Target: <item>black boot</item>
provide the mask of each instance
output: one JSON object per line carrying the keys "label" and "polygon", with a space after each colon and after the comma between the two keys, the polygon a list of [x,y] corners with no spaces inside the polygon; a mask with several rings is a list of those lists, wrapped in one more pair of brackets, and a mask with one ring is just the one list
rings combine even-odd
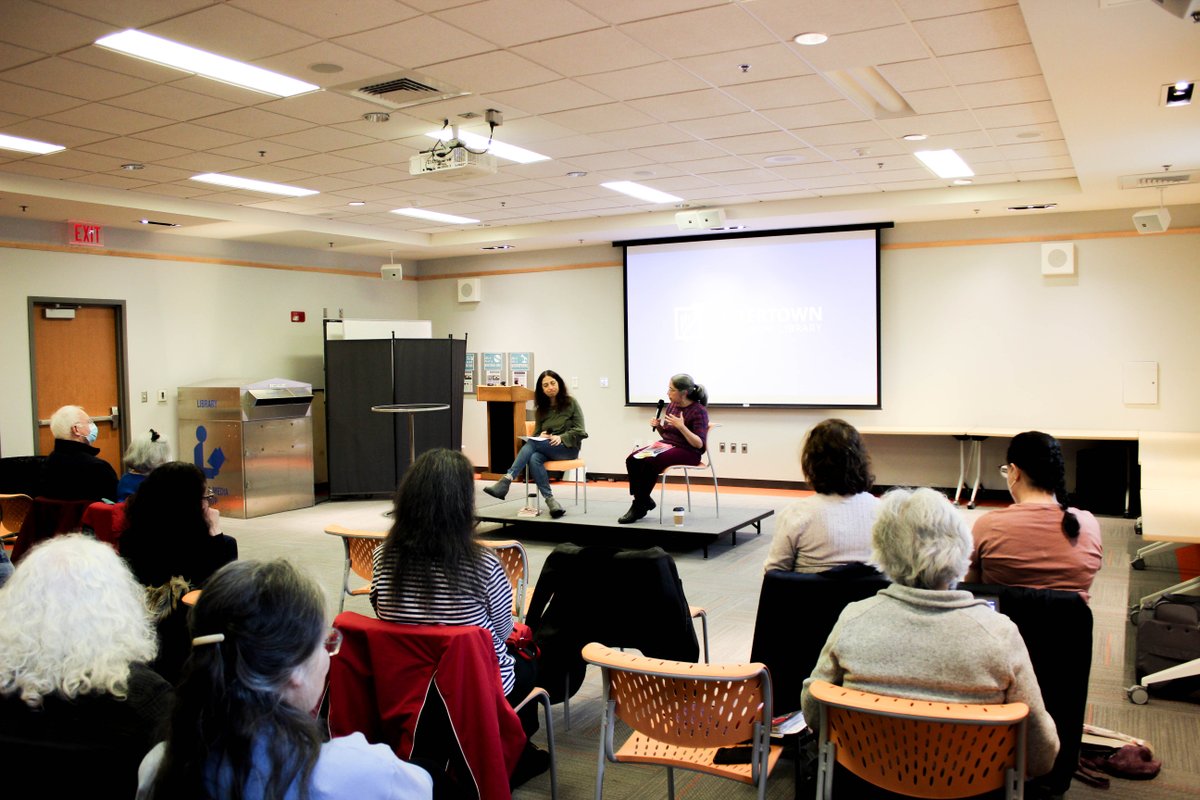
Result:
{"label": "black boot", "polygon": [[511,479],[506,476],[501,479],[491,486],[486,487],[482,490],[487,494],[501,500],[505,499],[511,483]]}
{"label": "black boot", "polygon": [[645,517],[649,509],[654,507],[653,501],[649,501],[651,506],[646,505],[647,499],[635,497],[628,511],[618,519],[618,524],[631,524]]}

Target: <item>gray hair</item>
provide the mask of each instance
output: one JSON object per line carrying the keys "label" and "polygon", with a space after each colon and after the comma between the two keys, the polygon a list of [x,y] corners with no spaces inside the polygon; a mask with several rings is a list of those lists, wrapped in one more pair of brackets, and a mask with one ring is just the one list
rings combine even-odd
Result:
{"label": "gray hair", "polygon": [[50,428],[54,439],[70,440],[72,436],[71,430],[82,419],[90,420],[90,417],[82,407],[73,405],[66,405],[55,411],[50,420]]}
{"label": "gray hair", "polygon": [[929,488],[911,489],[898,488],[887,492],[882,499],[872,531],[872,558],[875,564],[893,582],[914,588],[933,589],[953,588],[967,571],[973,546],[970,530],[961,515],[941,493]]}
{"label": "gray hair", "polygon": [[132,470],[145,474],[170,460],[169,445],[165,438],[160,437],[152,428],[147,437],[140,437],[132,441],[125,452],[123,460],[127,469]]}

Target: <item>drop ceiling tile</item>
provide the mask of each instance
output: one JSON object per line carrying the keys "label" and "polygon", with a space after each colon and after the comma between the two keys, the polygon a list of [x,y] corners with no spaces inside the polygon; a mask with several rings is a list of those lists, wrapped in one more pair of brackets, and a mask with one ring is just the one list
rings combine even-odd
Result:
{"label": "drop ceiling tile", "polygon": [[923,179],[914,179],[894,181],[888,180],[881,180],[876,183],[888,191],[910,191],[945,188],[949,190],[953,190],[948,185],[949,181],[932,177],[927,177]]}
{"label": "drop ceiling tile", "polygon": [[1050,157],[1019,159],[1011,159],[1008,163],[1012,170],[1016,172],[1026,172],[1044,170],[1060,170],[1073,169],[1073,163],[1068,155]]}
{"label": "drop ceiling tile", "polygon": [[89,44],[98,38],[114,31],[113,26],[76,14],[28,0],[5,0],[3,11],[4,24],[0,26],[0,41],[27,47],[31,45],[36,49],[47,54],[57,53]]}
{"label": "drop ceiling tile", "polygon": [[81,105],[86,101],[46,90],[0,81],[0,110],[24,117],[32,117],[46,115]]}
{"label": "drop ceiling tile", "polygon": [[919,115],[935,114],[945,112],[967,110],[961,95],[962,90],[950,87],[933,89],[909,91],[904,93],[905,98],[913,110]]}
{"label": "drop ceiling tile", "polygon": [[1041,68],[1032,46],[1028,44],[945,56],[938,60],[957,85],[1034,76],[1041,74]]}
{"label": "drop ceiling tile", "polygon": [[990,163],[1005,163],[1003,155],[997,147],[987,146],[986,147],[968,148],[964,148],[957,151],[967,164],[978,171],[978,165]]}
{"label": "drop ceiling tile", "polygon": [[502,130],[502,140],[523,146],[534,146],[552,140],[577,135],[574,131],[535,116],[529,116],[511,120],[506,117],[505,123]]}
{"label": "drop ceiling tile", "polygon": [[672,193],[678,193],[685,190],[696,190],[715,186],[714,182],[705,178],[689,174],[656,180],[656,188]]}
{"label": "drop ceiling tile", "polygon": [[299,131],[312,127],[311,123],[254,108],[242,108],[231,111],[209,116],[197,121],[197,125],[233,133],[247,137],[271,137]]}
{"label": "drop ceiling tile", "polygon": [[274,0],[230,0],[230,5],[320,38],[331,38],[359,32],[378,26],[391,24],[415,16],[417,12],[403,4],[387,0],[355,0],[351,3],[330,2],[326,0],[289,0],[285,4]]}
{"label": "drop ceiling tile", "polygon": [[183,76],[171,82],[171,85],[191,92],[213,97],[233,103],[238,107],[253,106],[276,99],[273,95],[269,95],[219,81],[195,75],[189,75],[185,73],[177,73]]}
{"label": "drop ceiling tile", "polygon": [[896,90],[908,97],[910,92],[947,87],[949,83],[944,67],[938,60],[927,58],[915,59],[915,60],[878,65],[878,71]]}
{"label": "drop ceiling tile", "polygon": [[71,148],[111,138],[110,134],[42,119],[30,119],[6,126],[3,132],[10,134]]}
{"label": "drop ceiling tile", "polygon": [[962,92],[971,106],[977,108],[1047,101],[1051,99],[1043,78],[1039,75],[1029,77],[974,84],[964,88]]}
{"label": "drop ceiling tile", "polygon": [[874,28],[904,24],[907,20],[892,0],[856,0],[852,3],[836,2],[825,2],[821,0],[755,0],[745,6],[748,11],[782,36],[790,37],[800,33],[818,31],[834,36],[867,28]]}
{"label": "drop ceiling tile", "polygon": [[647,3],[642,0],[586,0],[582,4],[588,7],[591,12],[608,22],[616,24],[711,6],[719,5],[726,0],[657,0],[653,3]]}
{"label": "drop ceiling tile", "polygon": [[383,185],[393,182],[408,181],[409,176],[407,163],[403,163],[400,167],[375,166],[336,174],[332,176],[366,186]]}
{"label": "drop ceiling tile", "polygon": [[697,90],[707,88],[706,82],[691,74],[674,63],[664,61],[646,65],[579,77],[579,82],[613,99],[625,100]]}
{"label": "drop ceiling tile", "polygon": [[543,115],[565,110],[611,103],[608,97],[573,80],[560,80],[541,85],[494,93],[492,97],[502,103],[513,105],[531,114]]}
{"label": "drop ceiling tile", "polygon": [[910,19],[915,20],[949,16],[982,10],[1016,5],[1015,0],[897,0],[898,4],[904,11]]}
{"label": "drop ceiling tile", "polygon": [[76,107],[45,117],[46,119],[110,133],[126,135],[152,129],[164,127],[172,124],[174,120],[100,103],[96,103]]}
{"label": "drop ceiling tile", "polygon": [[273,101],[259,105],[260,109],[321,125],[361,121],[363,114],[381,110],[379,106],[367,101],[330,92],[314,92]]}
{"label": "drop ceiling tile", "polygon": [[170,183],[187,180],[193,173],[187,170],[183,170],[152,163],[147,163],[143,170],[136,172],[138,178],[154,184]]}
{"label": "drop ceiling tile", "polygon": [[[306,179],[305,183],[305,187],[324,193],[336,191],[352,191],[357,187],[356,183],[326,175],[320,175]],[[331,199],[331,203],[340,203],[344,204],[344,200],[340,199],[335,200]]]}
{"label": "drop ceiling tile", "polygon": [[374,141],[381,141],[397,144],[407,144],[396,140],[420,136],[425,132],[441,126],[424,121],[402,116],[393,113],[391,119],[385,123],[372,123],[362,119],[348,123],[339,123],[332,126],[336,129],[363,136]]}
{"label": "drop ceiling tile", "polygon": [[133,139],[142,139],[179,148],[186,148],[192,150],[210,150],[245,141],[248,137],[191,124],[191,122],[179,122],[179,124],[140,133]]}
{"label": "drop ceiling tile", "polygon": [[974,114],[968,111],[952,111],[943,113],[927,114],[907,118],[883,119],[877,121],[880,127],[897,137],[914,132],[925,133],[929,136],[978,130],[979,124]]}
{"label": "drop ceiling tile", "polygon": [[608,145],[599,149],[655,147],[662,145],[693,141],[694,137],[676,127],[664,124],[656,124],[617,131],[597,133],[594,138]]}
{"label": "drop ceiling tile", "polygon": [[3,74],[4,80],[48,90],[91,101],[101,100],[148,88],[151,84],[144,80],[60,58],[49,58],[8,70]]}
{"label": "drop ceiling tile", "polygon": [[434,16],[447,23],[506,48],[596,29],[607,27],[604,21],[575,5],[566,3],[548,3],[543,0],[483,0],[470,6],[438,12]]}
{"label": "drop ceiling tile", "polygon": [[709,140],[709,144],[724,151],[737,155],[748,155],[774,153],[797,153],[805,148],[796,138],[783,131],[772,131],[764,133],[725,137]]}
{"label": "drop ceiling tile", "polygon": [[992,107],[978,109],[974,114],[986,129],[1058,122],[1053,106],[1049,101],[1041,102]]}
{"label": "drop ceiling tile", "polygon": [[108,0],[100,5],[92,0],[39,0],[45,4],[93,18],[110,24],[119,28],[131,28],[144,26],[159,20],[180,15],[211,4],[211,0]]}
{"label": "drop ceiling tile", "polygon": [[224,4],[208,7],[146,27],[145,32],[233,59],[248,62],[299,48],[314,43],[317,37]]}
{"label": "drop ceiling tile", "polygon": [[721,172],[746,169],[755,165],[750,161],[734,156],[721,156],[719,157],[709,157],[696,160],[675,161],[670,162],[672,167],[682,172],[700,176]]}
{"label": "drop ceiling tile", "polygon": [[325,152],[374,143],[369,137],[330,127],[319,127],[270,137],[270,141],[280,144],[302,148],[317,152]]}
{"label": "drop ceiling tile", "polygon": [[737,135],[767,132],[775,129],[776,126],[760,115],[748,113],[741,113],[711,118],[682,121],[674,123],[679,128],[701,139],[709,139]]}
{"label": "drop ceiling tile", "polygon": [[826,71],[911,61],[928,57],[928,50],[920,38],[907,24],[843,34],[831,38],[826,44],[816,47],[791,46],[817,70]]}
{"label": "drop ceiling tile", "polygon": [[913,150],[927,149],[920,143],[903,143],[890,139],[880,140],[838,143],[823,146],[820,152],[827,158],[841,162],[862,158],[873,158],[877,161],[881,158],[890,158],[898,156],[909,156]]}
{"label": "drop ceiling tile", "polygon": [[122,161],[112,157],[75,150],[67,150],[45,155],[41,157],[47,164],[88,172],[119,171]]}
{"label": "drop ceiling tile", "polygon": [[571,161],[572,166],[588,171],[627,169],[649,166],[658,163],[653,159],[628,151],[616,151],[607,153],[574,157]]}
{"label": "drop ceiling tile", "polygon": [[313,150],[285,145],[278,142],[258,139],[242,141],[218,147],[203,148],[217,154],[254,163],[273,163],[285,160],[297,158],[314,154]]}
{"label": "drop ceiling tile", "polygon": [[147,185],[147,181],[127,178],[122,175],[108,174],[90,174],[75,178],[73,182],[124,190],[137,190]]}
{"label": "drop ceiling tile", "polygon": [[317,175],[327,175],[346,172],[365,167],[364,162],[324,153],[316,154],[288,160],[276,163],[283,167]]}
{"label": "drop ceiling tile", "polygon": [[42,162],[30,160],[21,160],[7,163],[3,165],[3,172],[21,174],[57,180],[71,180],[86,174],[82,171],[55,166]]}
{"label": "drop ceiling tile", "polygon": [[816,179],[829,178],[838,178],[847,183],[859,182],[860,178],[854,175],[852,171],[840,164],[829,162],[821,162],[809,164],[786,165],[772,168],[771,172],[782,178],[793,181],[799,181],[808,185]]}
{"label": "drop ceiling tile", "polygon": [[776,177],[768,170],[757,168],[726,171],[718,173],[706,173],[706,177],[719,185],[726,186],[757,184],[777,182]]}
{"label": "drop ceiling tile", "polygon": [[671,58],[683,58],[764,45],[778,40],[739,5],[730,3],[676,14],[628,23],[622,26],[623,32]]}
{"label": "drop ceiling tile", "polygon": [[759,110],[804,106],[844,99],[842,95],[822,77],[815,75],[798,76],[726,87],[724,91],[752,109]]}
{"label": "drop ceiling tile", "polygon": [[107,100],[108,105],[168,118],[175,121],[183,121],[220,113],[236,108],[235,104],[224,100],[170,86],[161,85]]}
{"label": "drop ceiling tile", "polygon": [[1008,128],[995,128],[990,131],[991,139],[998,144],[1020,144],[1032,141],[1050,141],[1064,139],[1060,126],[1054,123],[1047,123],[1042,125],[1030,126],[1020,126]]}
{"label": "drop ceiling tile", "polygon": [[[691,140],[679,143],[660,146],[636,148],[633,152],[656,163],[670,163],[688,161],[693,161],[706,158],[724,158],[728,153],[709,141]],[[747,165],[742,162],[739,168],[743,168]]]}
{"label": "drop ceiling tile", "polygon": [[123,162],[137,162],[148,163],[156,160],[185,154],[186,149],[132,137],[120,137],[82,146],[80,150],[119,158]]}
{"label": "drop ceiling tile", "polygon": [[611,104],[569,110],[545,115],[548,120],[584,134],[644,126],[653,122],[652,118],[625,104],[613,103]]}
{"label": "drop ceiling tile", "polygon": [[748,109],[742,104],[716,88],[629,100],[626,104],[664,122],[723,116],[732,114],[743,113]]}
{"label": "drop ceiling tile", "polygon": [[398,47],[402,49],[405,65],[412,68],[419,68],[496,49],[492,44],[429,16],[420,16],[363,32],[335,38],[335,43],[385,61],[396,57]]}
{"label": "drop ceiling tile", "polygon": [[393,142],[379,142],[377,143],[338,150],[334,155],[369,164],[382,165],[407,163],[408,159],[417,151],[413,149]]}
{"label": "drop ceiling tile", "polygon": [[189,186],[174,184],[162,184],[143,187],[138,191],[145,193],[182,198],[192,198],[208,192],[206,188],[200,188],[199,184]]}
{"label": "drop ceiling tile", "polygon": [[820,195],[829,194],[829,189],[837,189],[847,187],[864,187],[865,191],[870,191],[869,187],[862,177],[854,173],[842,173],[808,179],[801,182],[804,187],[811,190],[819,190]]}
{"label": "drop ceiling tile", "polygon": [[[158,163],[166,166],[189,171],[193,174],[230,172],[235,170],[253,166],[253,162],[246,161],[212,153],[191,153],[183,156],[161,159]],[[208,191],[212,191],[211,186]]]}
{"label": "drop ceiling tile", "polygon": [[941,56],[1029,44],[1029,35],[1019,8],[1015,4],[1004,7],[964,14],[934,18],[914,22],[913,26],[936,56]]}
{"label": "drop ceiling tile", "polygon": [[511,52],[498,50],[431,65],[425,68],[424,72],[436,79],[465,89],[477,94],[488,94],[525,87],[531,87],[554,81],[558,76],[555,72]]}
{"label": "drop ceiling tile", "polygon": [[6,42],[0,42],[0,71],[44,58],[45,54]]}
{"label": "drop ceiling tile", "polygon": [[[713,54],[676,60],[681,67],[716,86],[730,86],[813,74],[813,69],[788,46],[779,42],[762,46],[745,48]],[[741,66],[749,66],[749,70],[743,71]]]}
{"label": "drop ceiling tile", "polygon": [[1025,182],[1073,178],[1078,177],[1075,168],[1064,168],[1062,169],[1036,170],[1030,171],[1021,171],[1016,173],[1015,178]]}
{"label": "drop ceiling tile", "polygon": [[858,122],[869,123],[868,115],[850,101],[844,100],[787,108],[781,108],[764,111],[762,115],[782,128],[793,130]]}
{"label": "drop ceiling tile", "polygon": [[103,70],[137,78],[151,84],[175,80],[189,73],[140,59],[130,57],[112,50],[89,44],[85,46],[59,54],[64,59],[74,63],[85,64]]}
{"label": "drop ceiling tile", "polygon": [[932,149],[955,149],[961,151],[965,149],[983,147],[991,145],[992,141],[986,132],[981,130],[977,130],[931,136],[923,142],[908,143],[911,150]]}
{"label": "drop ceiling tile", "polygon": [[[393,72],[401,68],[397,63],[371,57],[327,41],[323,41],[254,61],[255,65],[323,87],[328,87],[359,81],[365,82],[377,76]],[[311,67],[317,64],[329,64],[341,67],[340,71],[331,73],[314,71]]]}
{"label": "drop ceiling tile", "polygon": [[1003,145],[999,148],[1004,157],[1014,164],[1021,160],[1030,159],[1037,159],[1049,157],[1070,156],[1065,142],[1061,140],[1055,141],[1023,143],[1019,144]]}
{"label": "drop ceiling tile", "polygon": [[654,63],[662,60],[662,56],[650,48],[644,46],[629,36],[615,29],[605,28],[512,48],[516,53],[567,77],[574,77],[608,71],[614,71]]}

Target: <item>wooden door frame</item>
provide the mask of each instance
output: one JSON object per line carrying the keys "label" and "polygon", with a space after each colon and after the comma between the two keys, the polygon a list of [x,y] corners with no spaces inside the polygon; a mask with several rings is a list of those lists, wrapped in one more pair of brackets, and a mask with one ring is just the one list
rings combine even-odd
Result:
{"label": "wooden door frame", "polygon": [[126,328],[126,300],[29,296],[27,300],[27,312],[31,391],[31,410],[34,448],[36,452],[39,435],[37,371],[34,324],[36,305],[90,306],[114,308],[116,320],[116,341],[118,406],[121,422],[119,430],[120,453],[124,453],[129,444],[129,401],[127,387],[127,364],[128,358]]}

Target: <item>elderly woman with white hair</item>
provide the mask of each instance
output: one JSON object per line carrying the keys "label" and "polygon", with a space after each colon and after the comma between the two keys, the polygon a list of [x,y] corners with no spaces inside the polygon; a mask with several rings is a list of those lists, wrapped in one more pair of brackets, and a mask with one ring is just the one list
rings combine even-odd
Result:
{"label": "elderly woman with white hair", "polygon": [[169,442],[151,427],[148,437],[134,439],[126,450],[123,459],[126,470],[118,482],[115,499],[119,502],[126,500],[134,493],[149,473],[170,460]]}
{"label": "elderly woman with white hair", "polygon": [[883,498],[872,531],[872,559],[893,583],[869,599],[849,604],[841,614],[802,693],[802,706],[807,724],[816,731],[821,707],[809,694],[810,682],[819,680],[877,694],[927,700],[977,704],[1022,702],[1029,706],[1027,768],[1030,776],[1042,775],[1052,768],[1059,744],[1055,726],[1045,707],[1024,641],[1014,623],[968,592],[954,589],[967,570],[973,545],[970,530],[958,512],[941,493],[926,488],[890,490]]}
{"label": "elderly woman with white hair", "polygon": [[80,534],[55,537],[32,549],[0,592],[0,747],[11,776],[18,774],[43,797],[133,798],[140,760],[156,742],[169,710],[173,690],[165,680],[143,665],[155,656],[156,639],[145,605],[145,593],[112,547]]}

